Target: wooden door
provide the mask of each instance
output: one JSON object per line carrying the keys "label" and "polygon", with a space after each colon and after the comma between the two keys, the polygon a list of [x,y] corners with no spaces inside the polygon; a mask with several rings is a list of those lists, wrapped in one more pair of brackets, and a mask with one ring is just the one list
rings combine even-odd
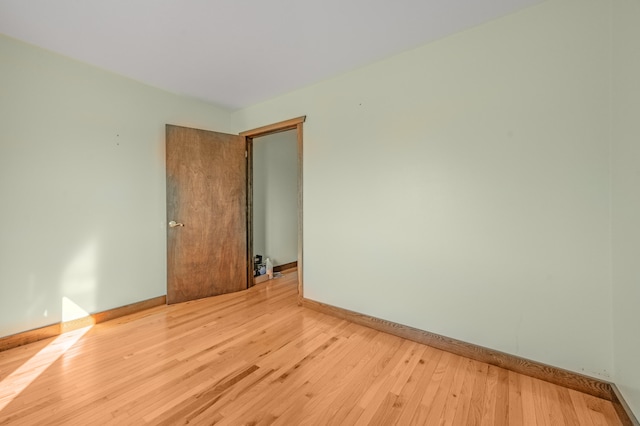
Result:
{"label": "wooden door", "polygon": [[167,221],[176,223],[167,225],[167,304],[175,303],[247,289],[246,178],[245,137],[176,126],[166,125]]}

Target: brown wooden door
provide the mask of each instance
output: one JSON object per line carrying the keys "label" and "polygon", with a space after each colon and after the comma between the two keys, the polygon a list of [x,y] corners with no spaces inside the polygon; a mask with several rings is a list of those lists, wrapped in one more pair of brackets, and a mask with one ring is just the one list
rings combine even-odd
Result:
{"label": "brown wooden door", "polygon": [[176,126],[166,125],[167,221],[175,221],[178,225],[167,225],[167,304],[175,303],[247,289],[246,180],[245,137]]}

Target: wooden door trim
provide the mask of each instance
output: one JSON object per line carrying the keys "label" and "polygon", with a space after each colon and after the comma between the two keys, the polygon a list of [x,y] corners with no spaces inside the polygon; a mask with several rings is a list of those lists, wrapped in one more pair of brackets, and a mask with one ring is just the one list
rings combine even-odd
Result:
{"label": "wooden door trim", "polygon": [[297,157],[298,181],[297,185],[298,191],[298,254],[297,263],[298,285],[298,303],[301,304],[303,296],[303,246],[303,124],[306,120],[306,116],[302,116],[238,133],[246,138],[247,166],[247,254],[248,278],[248,285],[251,286],[253,279],[253,139],[259,137],[265,136],[290,130],[296,130],[297,134]]}
{"label": "wooden door trim", "polygon": [[298,286],[298,304],[301,305],[303,296],[303,225],[303,146],[303,124],[305,116],[302,121],[301,121],[296,124],[297,136],[298,158],[298,255],[297,264]]}
{"label": "wooden door trim", "polygon": [[306,120],[306,116],[302,116],[300,117],[294,118],[276,123],[245,131],[239,133],[240,136],[246,136],[244,137],[254,138],[264,136],[295,129]]}
{"label": "wooden door trim", "polygon": [[247,234],[246,232],[247,244],[247,289],[255,285],[254,276],[253,245],[253,141],[251,137],[245,137],[246,157],[247,157],[246,170],[246,198],[247,196],[246,210]]}

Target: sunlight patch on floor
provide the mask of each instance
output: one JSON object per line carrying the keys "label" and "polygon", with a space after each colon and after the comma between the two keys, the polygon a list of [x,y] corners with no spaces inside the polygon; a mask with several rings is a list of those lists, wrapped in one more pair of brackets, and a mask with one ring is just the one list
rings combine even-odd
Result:
{"label": "sunlight patch on floor", "polygon": [[62,334],[26,362],[7,377],[0,384],[0,412],[10,403],[46,370],[50,366],[61,356],[84,336],[92,327],[88,326],[66,333]]}

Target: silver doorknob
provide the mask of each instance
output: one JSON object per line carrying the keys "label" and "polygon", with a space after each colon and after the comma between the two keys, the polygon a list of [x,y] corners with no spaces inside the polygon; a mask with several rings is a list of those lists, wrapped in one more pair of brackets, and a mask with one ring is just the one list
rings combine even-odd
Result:
{"label": "silver doorknob", "polygon": [[179,227],[184,227],[184,224],[182,223],[177,222],[172,220],[172,221],[169,222],[169,226],[170,228]]}

